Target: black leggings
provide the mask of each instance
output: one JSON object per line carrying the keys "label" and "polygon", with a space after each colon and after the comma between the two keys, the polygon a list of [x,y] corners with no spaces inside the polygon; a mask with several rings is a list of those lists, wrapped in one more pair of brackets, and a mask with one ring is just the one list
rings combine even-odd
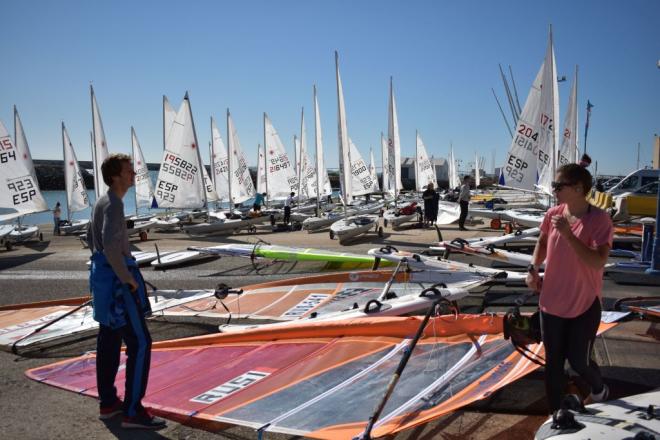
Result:
{"label": "black leggings", "polygon": [[590,308],[582,314],[574,318],[561,318],[541,311],[541,319],[542,337],[546,352],[545,380],[546,394],[551,412],[559,409],[565,387],[564,363],[567,358],[572,368],[590,385],[592,393],[599,393],[604,386],[599,367],[592,358],[592,350],[601,316],[601,309],[600,300],[596,298]]}

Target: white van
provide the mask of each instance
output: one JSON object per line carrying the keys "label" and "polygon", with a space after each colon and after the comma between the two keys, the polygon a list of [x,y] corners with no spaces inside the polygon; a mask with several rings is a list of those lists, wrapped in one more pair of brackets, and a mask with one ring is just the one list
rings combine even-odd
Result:
{"label": "white van", "polygon": [[660,169],[640,169],[633,172],[620,181],[620,182],[607,191],[613,195],[617,195],[626,192],[633,192],[650,183],[657,181],[660,177]]}

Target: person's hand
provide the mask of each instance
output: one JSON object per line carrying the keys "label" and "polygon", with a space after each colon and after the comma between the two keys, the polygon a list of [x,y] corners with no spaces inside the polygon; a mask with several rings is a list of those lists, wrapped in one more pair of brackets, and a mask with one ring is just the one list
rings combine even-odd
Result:
{"label": "person's hand", "polygon": [[551,218],[552,224],[563,237],[568,238],[572,233],[570,225],[567,219],[562,215],[556,215]]}
{"label": "person's hand", "polygon": [[539,275],[535,270],[534,272],[528,272],[525,280],[526,284],[534,293],[539,294],[541,290],[542,284],[542,279]]}

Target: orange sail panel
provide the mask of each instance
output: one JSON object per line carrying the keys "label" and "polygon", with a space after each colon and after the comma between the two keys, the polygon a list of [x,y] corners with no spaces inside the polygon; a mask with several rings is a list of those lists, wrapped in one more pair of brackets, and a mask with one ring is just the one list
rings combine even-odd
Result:
{"label": "orange sail panel", "polygon": [[[227,334],[217,334],[157,343],[153,345],[151,375],[143,404],[161,416],[200,428],[212,429],[220,424],[242,425],[265,431],[302,435],[314,438],[350,438],[362,432],[373,409],[378,402],[421,321],[420,317],[360,318],[349,322],[293,324],[284,327],[259,329]],[[498,316],[460,315],[436,317],[430,321],[384,411],[373,432],[374,436],[381,436],[424,423],[484,397],[537,368],[535,364],[521,356],[502,337],[502,318]],[[30,370],[26,374],[32,379],[88,396],[97,396],[95,373],[95,355],[89,355]],[[124,370],[120,369],[117,379],[117,389],[123,390]],[[540,345],[531,349],[541,353]]]}

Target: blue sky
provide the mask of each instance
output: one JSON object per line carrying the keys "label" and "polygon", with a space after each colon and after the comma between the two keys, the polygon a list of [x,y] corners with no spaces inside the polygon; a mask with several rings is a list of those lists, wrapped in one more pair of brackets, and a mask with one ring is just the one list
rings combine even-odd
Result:
{"label": "blue sky", "polygon": [[660,2],[653,0],[613,1],[609,0],[537,2],[521,1],[195,1],[22,1],[2,2],[3,73],[0,82],[0,118],[12,132],[12,105],[17,104],[34,158],[59,159],[62,155],[60,121],[65,122],[80,160],[90,160],[89,133],[91,126],[89,83],[93,82],[111,151],[130,152],[130,126],[134,126],[148,162],[160,162],[162,147],[161,95],[166,94],[176,107],[188,89],[200,144],[206,145],[210,138],[209,115],[214,115],[226,137],[225,111],[229,106],[251,166],[256,163],[256,145],[263,142],[262,113],[267,111],[287,148],[292,152],[292,136],[300,131],[300,109],[305,106],[309,144],[313,137],[312,84],[318,84],[326,157],[330,167],[337,167],[336,94],[333,51],[338,49],[347,110],[349,134],[366,158],[370,146],[379,149],[380,131],[387,131],[387,93],[389,76],[394,76],[403,155],[413,155],[415,130],[419,130],[431,155],[445,157],[452,141],[458,160],[472,161],[475,151],[486,158],[486,168],[490,170],[493,153],[499,166],[511,141],[490,91],[492,86],[503,100],[504,95],[497,64],[512,65],[522,105],[545,52],[549,23],[553,26],[558,72],[570,79],[560,85],[560,110],[562,122],[574,66],[579,63],[580,145],[583,141],[586,99],[594,104],[587,147],[603,173],[627,173],[636,166],[637,142],[641,143],[642,163],[650,163],[654,133],[660,133],[660,25]]}

